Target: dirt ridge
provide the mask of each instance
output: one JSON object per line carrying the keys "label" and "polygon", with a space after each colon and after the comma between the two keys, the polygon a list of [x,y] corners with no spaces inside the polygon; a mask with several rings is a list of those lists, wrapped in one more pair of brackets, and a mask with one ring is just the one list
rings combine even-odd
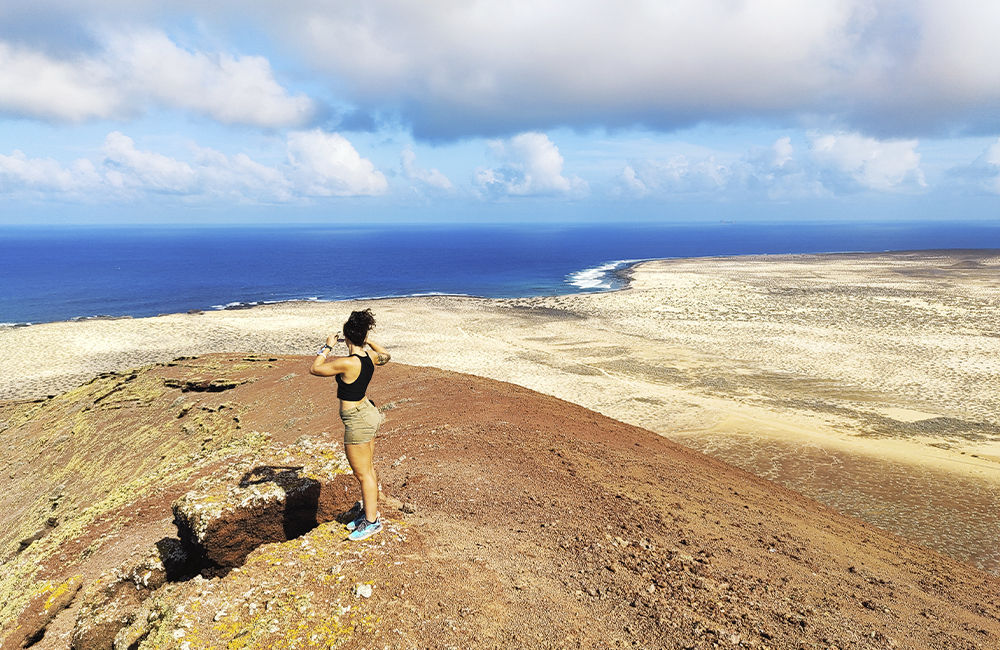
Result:
{"label": "dirt ridge", "polygon": [[[388,417],[377,448],[386,531],[366,542],[350,543],[340,522],[326,522],[289,541],[262,545],[230,572],[167,579],[131,610],[112,643],[123,648],[541,648],[994,648],[1000,646],[1000,580],[641,429],[512,384],[427,368],[391,364],[380,371],[371,393]],[[337,442],[341,431],[329,382],[308,376],[304,357],[216,354],[107,375],[53,399],[0,405],[0,430],[6,463],[0,482],[0,624],[6,649],[30,637],[36,649],[69,648],[88,589],[115,570],[141,564],[164,538],[177,537],[171,507],[197,484],[269,452]],[[37,633],[18,637],[37,603],[67,583],[84,588]],[[221,390],[183,390],[204,384]]]}

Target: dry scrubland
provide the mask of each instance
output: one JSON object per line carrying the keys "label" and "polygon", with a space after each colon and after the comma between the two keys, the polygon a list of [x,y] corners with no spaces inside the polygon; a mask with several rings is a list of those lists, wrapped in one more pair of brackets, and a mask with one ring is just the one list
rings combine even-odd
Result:
{"label": "dry scrubland", "polygon": [[101,372],[128,368],[185,355],[227,351],[307,354],[355,308],[373,306],[379,318],[378,338],[402,362],[465,372],[518,384],[643,427],[789,487],[912,540],[994,572],[1000,570],[1000,390],[1000,255],[995,251],[938,252],[722,258],[646,262],[634,269],[630,290],[611,293],[513,300],[436,297],[356,303],[297,303],[226,312],[174,315],[148,319],[56,323],[0,331],[0,398],[31,397],[64,391]]}

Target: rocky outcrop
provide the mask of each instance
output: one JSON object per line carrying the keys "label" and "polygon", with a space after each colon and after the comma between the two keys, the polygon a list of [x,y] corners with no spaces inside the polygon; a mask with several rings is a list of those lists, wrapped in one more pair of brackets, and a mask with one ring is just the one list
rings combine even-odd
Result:
{"label": "rocky outcrop", "polygon": [[86,591],[72,639],[72,650],[108,650],[132,647],[148,634],[158,619],[156,608],[150,609],[151,596],[167,583],[184,580],[202,572],[217,575],[242,564],[250,552],[264,544],[294,539],[350,509],[357,486],[338,444],[315,444],[305,437],[285,448],[272,448],[259,455],[241,458],[227,468],[201,480],[172,506],[179,539],[164,538],[142,563],[124,565],[99,577]]}
{"label": "rocky outcrop", "polygon": [[177,580],[186,575],[192,566],[179,540],[167,538],[157,543],[155,549],[138,564],[128,563],[102,575],[87,588],[74,630],[71,645],[72,650],[111,650],[116,635],[135,620],[145,600],[169,580]]}
{"label": "rocky outcrop", "polygon": [[205,569],[223,569],[241,566],[250,552],[263,544],[286,541],[300,536],[322,523],[332,521],[352,505],[357,492],[357,484],[344,458],[340,445],[327,443],[315,444],[303,437],[297,443],[270,456],[244,460],[216,475],[203,479],[173,505],[174,519],[185,550]]}
{"label": "rocky outcrop", "polygon": [[70,605],[82,585],[82,576],[74,576],[62,584],[56,585],[50,585],[32,599],[19,618],[12,631],[0,646],[1,650],[14,650],[28,647],[39,641],[44,635],[47,627],[58,613]]}

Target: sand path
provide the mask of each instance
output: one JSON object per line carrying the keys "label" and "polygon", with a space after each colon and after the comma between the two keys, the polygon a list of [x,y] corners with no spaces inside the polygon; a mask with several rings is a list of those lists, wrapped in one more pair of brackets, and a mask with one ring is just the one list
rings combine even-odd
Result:
{"label": "sand path", "polygon": [[[520,384],[649,429],[768,478],[911,539],[995,572],[1000,570],[1000,334],[1000,256],[995,251],[867,255],[777,256],[658,261],[638,266],[630,290],[612,293],[497,301],[467,298],[435,297],[370,302],[381,322],[377,338],[402,362],[470,373]],[[71,388],[97,374],[204,352],[234,351],[310,354],[358,303],[295,303],[232,311],[174,315],[146,319],[58,323],[0,330],[0,398],[33,397]]]}

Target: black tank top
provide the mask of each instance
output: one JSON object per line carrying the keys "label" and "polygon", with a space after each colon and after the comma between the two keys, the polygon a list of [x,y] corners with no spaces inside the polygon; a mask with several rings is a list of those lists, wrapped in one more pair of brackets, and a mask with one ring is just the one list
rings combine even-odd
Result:
{"label": "black tank top", "polygon": [[351,383],[345,383],[342,378],[343,374],[338,374],[335,378],[338,385],[337,396],[340,400],[356,402],[365,399],[366,391],[374,372],[374,363],[370,357],[354,354],[350,356],[357,356],[361,362],[361,371],[356,380]]}

